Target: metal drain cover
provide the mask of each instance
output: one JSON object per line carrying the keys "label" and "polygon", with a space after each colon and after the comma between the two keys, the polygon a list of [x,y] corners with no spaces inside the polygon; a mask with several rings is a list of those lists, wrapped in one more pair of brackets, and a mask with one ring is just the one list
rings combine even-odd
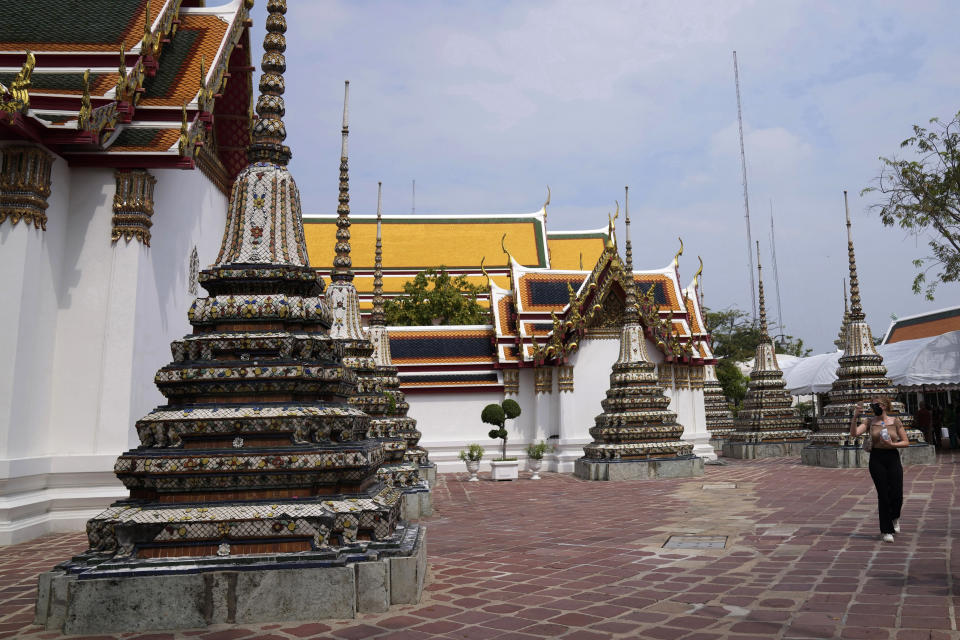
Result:
{"label": "metal drain cover", "polygon": [[721,549],[725,548],[727,540],[727,536],[703,536],[681,535],[670,536],[662,548],[673,549]]}
{"label": "metal drain cover", "polygon": [[704,483],[701,488],[705,490],[720,489],[733,489],[737,488],[736,483],[730,482],[717,482],[713,483]]}

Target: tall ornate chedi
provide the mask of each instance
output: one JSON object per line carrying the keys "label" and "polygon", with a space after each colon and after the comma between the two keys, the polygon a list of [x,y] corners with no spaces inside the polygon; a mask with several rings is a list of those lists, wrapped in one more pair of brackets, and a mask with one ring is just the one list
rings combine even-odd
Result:
{"label": "tall ornate chedi", "polygon": [[376,473],[386,457],[382,443],[366,437],[371,418],[347,402],[358,386],[356,376],[344,363],[329,333],[333,316],[321,297],[324,286],[307,259],[297,187],[286,166],[292,154],[284,143],[285,0],[270,0],[256,120],[248,153],[250,162],[233,184],[222,247],[214,265],[200,273],[200,283],[210,295],[196,299],[188,314],[194,333],[172,344],[173,362],[161,368],[154,379],[168,402],[136,423],[140,446],[119,456],[114,470],[131,494],[88,522],[89,550],[40,577],[36,620],[71,634],[196,627],[214,623],[353,617],[357,611],[385,611],[390,604],[418,601],[425,568],[424,529],[401,521],[401,491],[382,482]]}
{"label": "tall ornate chedi", "polygon": [[[886,375],[886,369],[874,345],[873,337],[862,308],[846,190],[844,190],[850,294],[850,306],[845,316],[845,327],[841,329],[844,344],[837,371],[837,377],[827,395],[828,401],[819,420],[820,430],[811,436],[810,444],[802,450],[802,462],[809,465],[829,467],[866,467],[869,462],[869,454],[862,449],[864,436],[853,438],[849,437],[849,429],[856,404],[862,402],[868,416],[871,399],[878,396],[896,397],[897,389]],[[922,433],[912,428],[913,416],[900,415],[912,445],[900,451],[903,463],[928,464],[935,462],[934,446],[924,442]],[[893,401],[894,414],[903,414],[903,403]]]}
{"label": "tall ornate chedi", "polygon": [[408,416],[409,404],[400,388],[397,368],[393,365],[384,309],[382,260],[382,184],[378,182],[377,228],[376,234],[373,296],[373,309],[370,317],[368,335],[374,348],[373,356],[381,390],[387,399],[386,412],[382,415],[373,415],[373,422],[378,424],[378,431],[382,433],[395,433],[404,439],[407,447],[404,456],[404,460],[419,467],[420,477],[426,479],[432,485],[436,479],[436,465],[430,462],[427,450],[418,445],[421,435],[416,426],[416,420]]}
{"label": "tall ornate chedi", "polygon": [[360,319],[359,296],[353,281],[350,239],[349,177],[348,150],[349,80],[345,87],[339,179],[339,197],[335,253],[331,275],[332,282],[326,293],[325,299],[331,310],[333,323],[330,334],[343,356],[343,361],[357,376],[357,391],[348,399],[351,405],[371,416],[366,436],[383,444],[385,460],[379,471],[380,477],[386,484],[403,489],[403,514],[408,519],[414,519],[432,512],[429,484],[421,478],[419,466],[406,458],[410,436],[407,421],[392,419],[397,408],[395,394],[385,392],[384,382],[392,383],[379,371],[374,356],[374,344],[361,327]]}
{"label": "tall ornate chedi", "polygon": [[722,443],[734,430],[734,420],[728,402],[716,373],[716,365],[709,364],[704,366],[704,402],[706,425],[715,446],[722,447]]}
{"label": "tall ornate chedi", "polygon": [[692,454],[693,444],[681,440],[684,427],[676,422],[676,414],[667,410],[669,400],[658,383],[656,367],[649,359],[646,349],[646,339],[640,319],[633,273],[632,247],[629,235],[630,218],[627,200],[625,204],[626,263],[622,280],[625,292],[625,302],[622,320],[619,357],[613,366],[606,398],[602,401],[603,413],[596,417],[594,426],[589,431],[594,441],[584,447],[584,456],[575,462],[575,476],[589,480],[625,480],[660,477],[683,477],[703,475],[703,460]]}
{"label": "tall ornate chedi", "polygon": [[777,361],[774,344],[768,332],[759,248],[757,242],[760,339],[755,352],[754,366],[742,405],[734,422],[734,429],[723,446],[723,456],[735,458],[756,458],[799,455],[811,432],[802,427],[802,423],[792,406],[792,398],[786,391],[782,372]]}

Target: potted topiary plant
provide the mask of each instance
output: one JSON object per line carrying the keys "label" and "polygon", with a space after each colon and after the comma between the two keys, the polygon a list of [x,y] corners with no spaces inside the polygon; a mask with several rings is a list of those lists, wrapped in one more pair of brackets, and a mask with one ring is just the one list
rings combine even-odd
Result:
{"label": "potted topiary plant", "polygon": [[479,469],[480,461],[484,453],[484,449],[479,444],[473,443],[468,445],[468,449],[459,451],[459,458],[465,462],[467,470],[470,475],[467,481],[478,481],[477,473]]}
{"label": "potted topiary plant", "polygon": [[541,479],[539,473],[542,463],[543,456],[548,449],[548,445],[542,440],[538,443],[530,443],[527,447],[526,451],[528,458],[528,468],[531,473],[531,480],[537,480]]}
{"label": "potted topiary plant", "polygon": [[481,417],[483,422],[498,427],[489,431],[488,435],[492,439],[502,439],[501,458],[491,461],[491,476],[493,480],[510,480],[518,478],[518,463],[516,458],[506,458],[506,447],[508,435],[505,425],[507,420],[517,418],[521,413],[521,409],[518,403],[510,398],[499,404],[489,404],[482,410]]}

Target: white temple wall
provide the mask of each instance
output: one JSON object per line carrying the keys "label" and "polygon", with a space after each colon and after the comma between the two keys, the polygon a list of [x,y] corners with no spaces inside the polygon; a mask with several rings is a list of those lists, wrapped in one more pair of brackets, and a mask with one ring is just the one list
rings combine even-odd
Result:
{"label": "white temple wall", "polygon": [[[479,443],[485,450],[484,461],[497,457],[497,447],[501,441],[490,439],[487,434],[492,427],[482,422],[480,416],[484,407],[489,404],[502,402],[505,396],[500,392],[420,392],[406,394],[406,399],[410,405],[408,415],[417,420],[417,428],[422,434],[420,445],[428,449],[431,462],[436,463],[440,473],[465,471],[464,463],[459,460],[458,453],[470,443]],[[517,430],[508,423],[508,456],[516,442],[513,437]],[[485,463],[480,470],[487,471]]]}
{"label": "white temple wall", "polygon": [[588,431],[594,424],[595,417],[603,411],[601,404],[609,387],[609,378],[612,366],[619,356],[619,340],[615,338],[583,338],[578,349],[568,360],[573,369],[573,392],[557,392],[559,438],[556,442],[555,450],[545,457],[546,467],[548,471],[572,472],[575,460],[583,456],[583,446],[593,440]]}
{"label": "white temple wall", "polygon": [[[134,426],[135,421],[166,401],[153,382],[156,371],[172,359],[169,343],[192,332],[187,313],[196,295],[189,293],[189,263],[193,247],[197,249],[200,270],[205,269],[215,261],[222,242],[229,199],[198,171],[161,170],[151,172],[157,178],[151,243],[138,275],[132,371],[132,385],[129,411],[124,424],[128,447],[139,446],[139,441]],[[198,287],[198,295],[207,295],[202,287]]]}
{"label": "white temple wall", "polygon": [[66,226],[70,197],[69,171],[64,160],[55,156],[51,172],[51,191],[46,212],[48,219],[47,230],[37,229],[25,220],[14,226],[8,221],[0,227],[0,286],[5,303],[0,306],[0,353],[5,354],[0,360],[0,483],[17,471],[11,468],[10,461],[38,454],[46,449],[50,407],[49,401],[54,371],[53,363],[58,292],[57,283],[68,233]]}
{"label": "white temple wall", "polygon": [[0,352],[15,354],[11,362],[0,363],[0,489],[0,544],[18,542],[52,531],[82,530],[87,519],[126,492],[112,472],[116,456],[136,441],[133,422],[163,400],[152,381],[156,369],[170,360],[169,341],[187,333],[186,267],[193,244],[197,244],[202,266],[212,261],[222,236],[227,199],[197,171],[157,171],[151,248],[135,240],[110,242],[115,177],[112,169],[68,168],[61,158],[54,159],[47,230],[0,225],[0,265],[6,274],[1,289],[13,303],[0,312]]}

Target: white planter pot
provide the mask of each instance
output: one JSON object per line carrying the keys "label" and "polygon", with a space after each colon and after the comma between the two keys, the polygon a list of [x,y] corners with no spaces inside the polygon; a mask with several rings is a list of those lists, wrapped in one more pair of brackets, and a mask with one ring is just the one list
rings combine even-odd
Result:
{"label": "white planter pot", "polygon": [[472,482],[479,481],[477,474],[479,469],[480,464],[480,460],[466,460],[465,462],[467,470],[470,475],[468,481]]}
{"label": "white planter pot", "polygon": [[514,480],[518,478],[518,471],[519,465],[517,460],[510,461],[491,461],[491,476],[492,480]]}
{"label": "white planter pot", "polygon": [[532,459],[528,459],[528,469],[532,474],[530,478],[532,480],[537,480],[541,479],[539,474],[542,464],[542,459],[534,459],[530,458]]}

